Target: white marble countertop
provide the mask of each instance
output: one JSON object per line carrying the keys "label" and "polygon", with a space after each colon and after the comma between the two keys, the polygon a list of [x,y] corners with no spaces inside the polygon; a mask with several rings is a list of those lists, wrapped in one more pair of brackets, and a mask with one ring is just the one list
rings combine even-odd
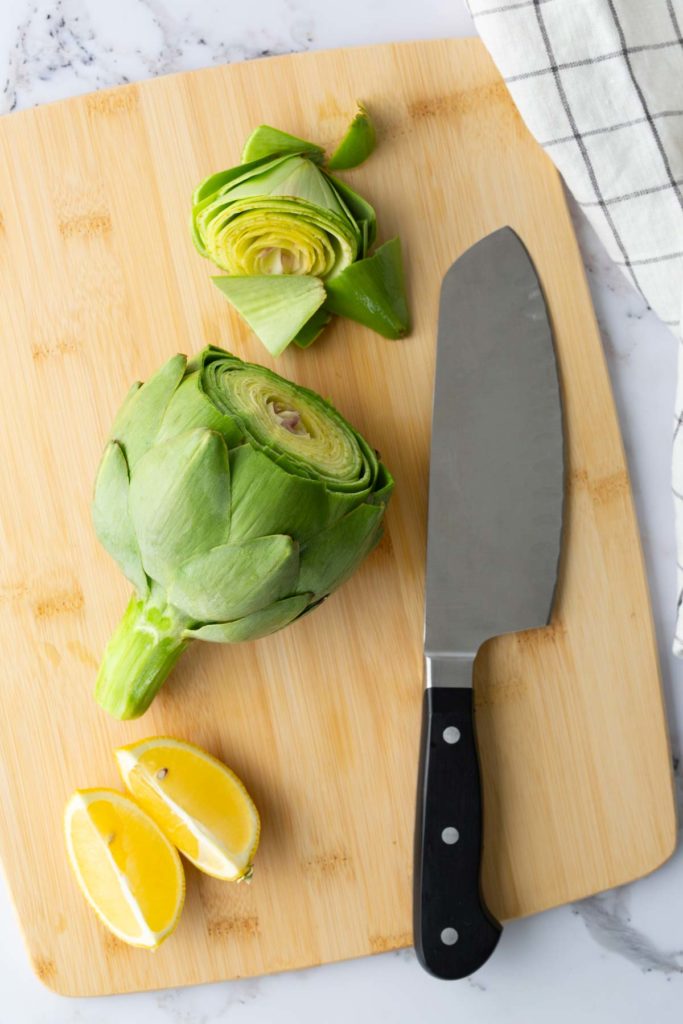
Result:
{"label": "white marble countertop", "polygon": [[[497,955],[470,981],[453,985],[434,981],[420,970],[411,950],[269,978],[98,1000],[68,1000],[51,993],[32,975],[5,886],[0,884],[0,1024],[105,1024],[124,1021],[164,1024],[206,1024],[226,1018],[251,1024],[324,1021],[328,1024],[385,1019],[397,1024],[453,1018],[486,1024],[563,1022],[639,1024],[648,1017],[660,1024],[680,1022],[683,993],[683,855],[680,850],[662,870],[634,885],[506,926]],[[4,82],[0,113],[148,76],[275,53],[352,44],[472,34],[473,28],[463,0],[345,0],[341,5],[312,0],[116,0],[4,0],[0,7],[0,83]],[[576,225],[608,359],[630,465],[652,591],[674,750],[678,754],[683,726],[683,665],[670,655],[675,595],[675,555],[669,483],[669,462],[677,343],[612,265],[583,219],[577,215]]]}

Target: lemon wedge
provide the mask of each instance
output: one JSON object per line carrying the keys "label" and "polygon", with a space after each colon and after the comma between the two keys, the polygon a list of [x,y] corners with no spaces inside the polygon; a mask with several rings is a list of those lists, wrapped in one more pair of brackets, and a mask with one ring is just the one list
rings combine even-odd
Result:
{"label": "lemon wedge", "polygon": [[185,879],[182,864],[177,852],[156,823],[125,794],[105,788],[78,790],[70,797],[65,810],[65,835],[68,855],[80,888],[102,922],[120,939],[132,945],[154,950],[172,933],[178,921],[184,901]]}
{"label": "lemon wedge", "polygon": [[260,835],[260,821],[257,809],[242,782],[228,767],[204,750],[187,742],[166,737],[154,737],[116,749],[115,754],[125,785],[138,804],[152,817],[172,843],[200,870],[219,879],[234,881],[250,878]]}

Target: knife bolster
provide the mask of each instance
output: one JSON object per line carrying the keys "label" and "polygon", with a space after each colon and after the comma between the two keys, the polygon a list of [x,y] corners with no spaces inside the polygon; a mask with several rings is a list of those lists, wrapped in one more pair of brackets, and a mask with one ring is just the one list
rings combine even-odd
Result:
{"label": "knife bolster", "polygon": [[473,665],[476,653],[425,655],[425,687],[452,688],[472,688],[473,682]]}

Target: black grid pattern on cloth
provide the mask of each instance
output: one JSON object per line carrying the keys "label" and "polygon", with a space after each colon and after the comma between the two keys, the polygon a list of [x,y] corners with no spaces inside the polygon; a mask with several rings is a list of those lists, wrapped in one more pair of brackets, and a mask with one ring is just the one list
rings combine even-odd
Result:
{"label": "black grid pattern on cloth", "polygon": [[[499,14],[518,9],[531,7],[537,0],[517,0],[515,3],[504,5],[497,5],[477,12],[477,17]],[[551,2],[549,0],[538,0],[539,3]]]}
{"label": "black grid pattern on cloth", "polygon": [[[683,208],[682,178],[674,178],[667,153],[656,125],[658,118],[683,116],[683,111],[677,110],[653,114],[649,109],[631,60],[633,54],[677,47],[683,48],[683,38],[672,0],[666,0],[674,38],[656,43],[628,46],[618,12],[613,0],[605,0],[612,17],[619,48],[607,53],[579,60],[563,62],[556,61],[553,47],[542,10],[543,5],[554,0],[518,0],[517,3],[494,7],[478,12],[477,16],[496,14],[533,7],[546,51],[548,63],[546,67],[506,77],[506,82],[511,83],[549,74],[553,76],[572,134],[544,142],[543,146],[551,146],[563,142],[573,141],[580,150],[596,199],[580,202],[583,208],[600,207],[622,257],[617,262],[627,270],[634,284],[642,294],[643,290],[634,267],[683,258],[683,251],[678,251],[640,259],[631,259],[616,223],[607,208],[649,194],[672,190]],[[642,116],[616,125],[608,125],[585,132],[579,131],[561,75],[562,71],[589,65],[620,58],[624,63],[643,111]],[[584,139],[637,125],[648,125],[660,155],[667,180],[663,183],[613,196],[604,197]],[[678,326],[681,320],[666,320],[667,326]]]}
{"label": "black grid pattern on cloth", "polygon": [[[581,133],[584,138],[610,133],[633,127],[640,124],[647,123],[648,117],[644,116],[626,121],[608,125],[598,128],[587,130]],[[575,141],[575,135],[567,135],[559,137],[540,141],[540,145],[545,148]],[[683,110],[659,111],[650,115],[652,121],[664,118],[683,117]]]}
{"label": "black grid pattern on cloth", "polygon": [[[630,55],[635,52],[635,48],[628,48],[625,35],[613,0],[607,0],[619,38],[624,61],[635,90],[643,109],[643,113],[650,128],[667,175],[669,183],[678,199],[680,205],[683,209],[683,200],[678,181],[674,179],[668,155],[664,146],[658,129],[649,110],[645,96],[634,70]],[[674,21],[674,30],[678,31],[675,14],[672,3],[668,2],[668,9]],[[671,45],[681,46],[680,31],[678,37]]]}
{"label": "black grid pattern on cloth", "polygon": [[[673,0],[664,0],[671,24],[671,38],[628,45],[615,0],[604,0],[613,22],[614,34],[608,51],[588,57],[563,61],[558,59],[543,8],[567,0],[519,0],[505,5],[498,0],[487,7],[474,10],[475,19],[533,11],[545,50],[545,62],[542,67],[505,76],[506,83],[511,84],[552,75],[571,133],[539,141],[544,148],[573,143],[580,153],[594,197],[578,200],[581,208],[599,208],[620,256],[615,260],[626,272],[635,286],[647,302],[647,296],[637,268],[677,260],[683,260],[683,250],[640,257],[632,256],[611,208],[651,194],[671,192],[683,207],[683,178],[674,176],[657,124],[661,120],[683,117],[683,107],[654,112],[650,110],[632,61],[633,55],[679,48],[683,53],[683,36]],[[638,116],[583,131],[576,119],[568,89],[562,72],[610,61],[620,62],[626,70],[641,109]],[[586,140],[633,128],[640,125],[647,127],[659,154],[664,180],[652,185],[613,195],[605,195]],[[679,327],[680,319],[662,321],[670,327]]]}
{"label": "black grid pattern on cloth", "polygon": [[[666,165],[670,180],[662,184],[636,190],[597,201],[585,201],[581,204],[584,208],[594,206],[611,205],[648,195],[674,188],[680,198],[679,186],[683,183],[683,179],[673,179],[670,174],[670,169],[667,161]],[[652,118],[645,118],[644,122],[651,124]],[[634,265],[639,261],[633,260]]]}
{"label": "black grid pattern on cloth", "polygon": [[[671,48],[680,45],[679,39],[668,41],[618,49],[612,52],[582,59],[558,63],[545,67],[505,77],[506,83],[512,83],[546,75],[560,71],[579,68],[624,57],[626,53],[634,54]],[[532,4],[538,7],[544,0],[531,0]]]}
{"label": "black grid pattern on cloth", "polygon": [[[657,128],[657,120],[683,117],[683,110],[651,112],[632,62],[633,54],[680,48],[683,52],[683,36],[673,0],[664,0],[671,20],[672,38],[654,42],[629,45],[614,0],[604,0],[611,16],[614,29],[613,45],[608,52],[573,60],[557,61],[542,7],[559,0],[518,0],[512,3],[496,3],[475,12],[475,18],[512,13],[516,11],[534,9],[545,48],[546,66],[506,77],[505,81],[510,84],[552,75],[571,133],[540,141],[544,148],[572,141],[581,153],[595,198],[579,201],[582,208],[596,207],[601,211],[621,258],[615,261],[626,270],[635,286],[647,301],[636,267],[683,258],[683,250],[639,258],[632,258],[616,221],[609,208],[645,196],[672,191],[683,209],[682,178],[674,176],[665,146]],[[639,117],[583,131],[574,116],[562,72],[590,66],[609,60],[623,61],[642,110]],[[613,196],[604,195],[585,139],[637,126],[646,125],[657,149],[666,181]],[[671,327],[678,327],[681,319],[667,319],[664,323]]]}
{"label": "black grid pattern on cloth", "polygon": [[[640,0],[599,0],[577,4],[570,0],[469,0],[474,20],[491,49],[524,116],[529,116],[540,143],[567,173],[569,187],[608,243],[616,260],[647,301],[649,290],[667,325],[680,333],[681,319],[674,319],[683,277],[683,191],[683,7],[680,0],[664,0],[639,7]],[[683,343],[678,393],[673,424],[673,494],[677,520],[678,620],[673,650],[683,657]],[[630,163],[629,150],[641,158]]]}
{"label": "black grid pattern on cloth", "polygon": [[555,55],[543,15],[541,0],[532,0],[549,64],[549,68],[553,75],[559,96],[577,145],[582,157],[596,197],[596,204],[602,209],[605,220],[609,226],[622,258],[622,264],[628,271],[636,287],[642,292],[637,276],[633,270],[628,253],[601,190],[595,170],[583,137],[579,131],[562,78],[560,69],[555,60]]}

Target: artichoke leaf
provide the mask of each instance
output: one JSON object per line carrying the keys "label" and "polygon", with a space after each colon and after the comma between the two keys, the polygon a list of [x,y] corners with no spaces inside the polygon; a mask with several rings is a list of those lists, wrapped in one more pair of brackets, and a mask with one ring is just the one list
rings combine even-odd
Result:
{"label": "artichoke leaf", "polygon": [[300,594],[276,602],[265,608],[243,618],[229,622],[209,624],[196,629],[186,629],[182,635],[186,638],[221,643],[236,643],[254,640],[269,635],[289,624],[303,613],[314,595],[308,594]]}
{"label": "artichoke leaf", "polygon": [[303,326],[293,340],[297,346],[304,349],[310,347],[316,340],[324,328],[331,319],[331,315],[323,305],[313,315]]}
{"label": "artichoke leaf", "polygon": [[324,158],[324,150],[319,146],[267,125],[260,125],[249,136],[244,146],[241,157],[242,164],[266,157],[271,157],[284,154],[293,155],[304,155],[309,159],[320,164]]}
{"label": "artichoke leaf", "polygon": [[238,619],[260,610],[295,590],[299,563],[298,545],[287,535],[275,535],[256,538],[237,545],[224,544],[195,556],[180,567],[168,589],[169,602],[193,619],[204,622]]}
{"label": "artichoke leaf", "polygon": [[231,168],[214,173],[205,178],[195,190],[193,194],[193,203],[196,207],[216,195],[236,180],[247,177],[258,168],[270,162],[269,156],[251,160],[249,163],[244,162]]}
{"label": "artichoke leaf", "polygon": [[199,552],[205,551],[226,541],[229,528],[230,476],[228,455],[224,439],[219,433],[198,428],[156,445],[142,458],[131,474],[129,508],[146,573],[164,586],[168,586],[180,565]]}
{"label": "artichoke leaf", "polygon": [[329,170],[343,170],[355,168],[365,161],[375,149],[376,143],[376,133],[374,125],[367,111],[362,103],[358,103],[358,110],[347,130],[328,162]]}
{"label": "artichoke leaf", "polygon": [[332,184],[339,200],[344,206],[347,212],[357,226],[362,236],[363,246],[360,256],[365,256],[375,241],[377,229],[376,213],[372,205],[368,202],[347,184],[329,174],[328,179]]}
{"label": "artichoke leaf", "polygon": [[405,336],[409,329],[409,318],[406,301],[400,242],[397,237],[378,248],[373,255],[350,265],[339,274],[327,282],[327,307],[332,313],[346,317],[367,326],[386,338],[397,339]]}
{"label": "artichoke leaf", "polygon": [[165,413],[156,442],[167,440],[189,430],[201,427],[215,431],[223,435],[228,446],[239,445],[243,433],[234,418],[220,412],[206,395],[201,387],[200,373],[198,369],[188,374],[173,395]]}
{"label": "artichoke leaf", "polygon": [[111,438],[119,443],[123,449],[130,471],[155,441],[168,405],[176,389],[183,378],[187,361],[185,356],[180,354],[172,357],[135,392],[129,392],[113,424]]}
{"label": "artichoke leaf", "polygon": [[234,277],[214,277],[213,281],[273,355],[280,355],[325,300],[325,290],[320,280],[314,277],[290,275],[261,275]]}
{"label": "artichoke leaf", "polygon": [[378,470],[373,491],[367,499],[370,504],[386,506],[394,489],[395,482],[393,477],[385,465],[380,460],[378,463]]}
{"label": "artichoke leaf", "polygon": [[220,196],[219,200],[229,199],[230,202],[249,197],[285,197],[299,199],[342,217],[345,211],[329,178],[316,164],[301,156],[293,156],[257,167],[252,174],[233,184],[228,193]]}
{"label": "artichoke leaf", "polygon": [[145,596],[148,590],[148,581],[143,568],[140,552],[128,509],[129,485],[129,472],[124,454],[118,442],[110,442],[105,449],[97,475],[91,512],[96,534],[101,544],[115,560],[141,597]]}
{"label": "artichoke leaf", "polygon": [[301,550],[298,588],[312,592],[317,600],[335,589],[351,576],[360,563],[380,539],[384,506],[365,504],[359,506],[343,518],[312,538]]}
{"label": "artichoke leaf", "polygon": [[322,482],[287,472],[266,455],[248,445],[244,445],[231,452],[230,458],[232,515],[228,543],[234,544],[253,537],[285,533],[301,543],[319,531],[322,525],[329,522],[329,503],[326,489]]}
{"label": "artichoke leaf", "polygon": [[128,410],[136,395],[143,385],[143,381],[137,381],[132,384],[116,414],[110,435],[113,436],[119,423],[124,423],[128,415]]}
{"label": "artichoke leaf", "polygon": [[219,346],[209,344],[188,360],[187,369],[187,374],[191,374],[197,372],[201,372],[207,364],[227,358],[233,360],[237,358]]}

